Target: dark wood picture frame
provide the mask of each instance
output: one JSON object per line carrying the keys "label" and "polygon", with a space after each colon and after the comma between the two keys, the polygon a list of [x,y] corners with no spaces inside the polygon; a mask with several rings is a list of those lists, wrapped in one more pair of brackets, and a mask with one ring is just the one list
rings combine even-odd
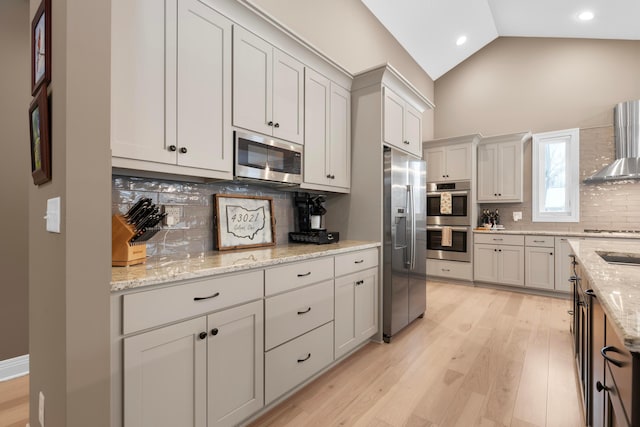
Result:
{"label": "dark wood picture frame", "polygon": [[275,219],[273,213],[273,199],[269,197],[228,194],[214,194],[214,250],[225,250],[274,246],[276,242],[275,227]]}
{"label": "dark wood picture frame", "polygon": [[42,1],[36,12],[31,24],[31,79],[32,95],[35,96],[41,86],[49,84],[51,80],[51,0],[42,0]]}
{"label": "dark wood picture frame", "polygon": [[35,185],[39,185],[51,180],[51,147],[49,135],[49,109],[47,93],[47,86],[45,83],[40,89],[36,96],[30,104],[29,111],[30,144],[31,160],[31,167],[32,177]]}

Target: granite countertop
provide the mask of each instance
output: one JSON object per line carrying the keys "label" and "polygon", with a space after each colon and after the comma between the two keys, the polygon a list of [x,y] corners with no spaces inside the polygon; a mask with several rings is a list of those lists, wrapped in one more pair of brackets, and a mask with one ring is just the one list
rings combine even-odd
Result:
{"label": "granite countertop", "polygon": [[551,236],[574,237],[605,238],[617,238],[640,239],[640,233],[610,232],[587,232],[565,231],[555,231],[533,230],[485,230],[473,229],[473,233],[492,234],[530,235]]}
{"label": "granite countertop", "polygon": [[112,267],[111,292],[153,285],[162,284],[180,280],[204,277],[220,274],[271,266],[284,263],[306,260],[324,256],[330,256],[357,250],[379,247],[380,243],[376,242],[356,241],[347,240],[325,245],[301,244],[278,245],[274,247],[228,251],[212,251],[195,255],[185,255],[149,258],[146,264],[127,267]]}
{"label": "granite countertop", "polygon": [[629,351],[640,352],[640,266],[610,264],[603,260],[595,251],[601,251],[631,253],[640,257],[640,242],[612,240],[570,240],[569,243],[589,280],[597,297],[608,317],[618,330],[619,334]]}

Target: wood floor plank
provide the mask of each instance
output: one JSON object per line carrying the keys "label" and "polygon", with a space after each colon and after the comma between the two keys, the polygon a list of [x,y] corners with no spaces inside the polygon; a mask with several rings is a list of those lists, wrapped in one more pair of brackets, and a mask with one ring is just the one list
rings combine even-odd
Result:
{"label": "wood floor plank", "polygon": [[29,403],[29,376],[25,375],[14,379],[0,382],[0,427],[24,427],[28,421]]}

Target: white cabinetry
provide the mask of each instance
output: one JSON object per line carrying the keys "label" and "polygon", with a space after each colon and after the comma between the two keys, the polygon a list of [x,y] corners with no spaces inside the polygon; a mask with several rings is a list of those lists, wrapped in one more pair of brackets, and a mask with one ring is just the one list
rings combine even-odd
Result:
{"label": "white cabinetry", "polygon": [[554,238],[546,236],[525,236],[525,286],[540,289],[554,290],[555,275]]}
{"label": "white cabinetry", "polygon": [[384,100],[383,121],[383,141],[388,144],[402,150],[419,157],[421,156],[422,136],[422,117],[420,112],[414,108],[399,95],[389,88],[384,86],[383,91]]}
{"label": "white cabinetry", "polygon": [[350,187],[351,141],[350,128],[351,102],[350,92],[309,68],[305,69],[305,119],[304,178],[301,187],[311,189],[341,192],[348,192]]}
{"label": "white cabinetry", "polygon": [[450,279],[469,281],[473,281],[473,264],[470,262],[465,262],[431,259],[427,259],[427,275],[429,276],[440,277]]}
{"label": "white cabinetry", "polygon": [[504,235],[488,235],[476,234],[474,238],[474,280],[516,286],[524,286],[524,240],[523,236]]}
{"label": "white cabinetry", "polygon": [[480,140],[480,135],[474,134],[465,136],[427,141],[423,143],[424,151],[424,158],[427,163],[427,182],[443,182],[450,181],[471,180],[474,175],[475,153],[478,141]]}
{"label": "white cabinetry", "polygon": [[478,165],[477,170],[478,180],[477,184],[478,192],[478,202],[522,202],[523,198],[523,149],[524,141],[530,137],[530,132],[483,138],[478,146]]}
{"label": "white cabinetry", "polygon": [[[124,374],[124,427],[193,425],[198,426],[232,426],[243,420],[263,406],[263,356],[263,302],[258,300],[185,321],[124,338],[123,370]],[[157,312],[169,313],[166,321],[200,313],[200,307],[191,313],[184,313],[180,307],[183,301],[197,305],[201,303],[205,308],[221,297],[221,308],[238,300],[234,296],[225,300],[230,283],[241,283],[252,290],[244,295],[254,295],[262,289],[261,273],[250,273],[132,294],[137,297],[125,304],[136,311],[125,311],[123,318],[123,330],[128,330],[147,326],[139,318],[158,318]],[[201,291],[213,292],[201,300],[193,300],[202,297]],[[177,307],[167,297],[173,297]]]}
{"label": "white cabinetry", "polygon": [[238,26],[234,26],[233,31],[233,125],[276,137],[285,140],[301,144],[303,143],[303,129],[304,65],[252,33]]}
{"label": "white cabinetry", "polygon": [[226,179],[232,178],[231,89],[231,22],[203,3],[195,0],[169,0],[161,7],[151,0],[117,1],[112,2],[112,24],[111,135],[112,163],[113,167]]}

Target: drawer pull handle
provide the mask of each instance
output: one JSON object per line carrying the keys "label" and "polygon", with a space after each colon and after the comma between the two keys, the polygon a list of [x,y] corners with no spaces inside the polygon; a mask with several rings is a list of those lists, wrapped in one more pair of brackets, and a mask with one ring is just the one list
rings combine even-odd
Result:
{"label": "drawer pull handle", "polygon": [[588,289],[584,291],[584,293],[590,296],[595,297],[596,297],[595,292],[594,293],[593,289]]}
{"label": "drawer pull handle", "polygon": [[194,297],[194,301],[197,301],[211,299],[219,296],[220,294],[221,293],[217,292],[212,295],[205,297]]}
{"label": "drawer pull handle", "polygon": [[354,261],[355,264],[359,264],[364,262],[363,258],[362,260]]}
{"label": "drawer pull handle", "polygon": [[304,274],[297,274],[298,277],[305,277],[311,275],[311,272],[310,271]]}
{"label": "drawer pull handle", "polygon": [[308,353],[306,357],[297,360],[298,363],[302,363],[306,361],[311,358],[311,353]]}
{"label": "drawer pull handle", "polygon": [[602,392],[604,390],[608,390],[610,389],[605,386],[599,381],[597,381],[596,384],[596,388],[598,392]]}
{"label": "drawer pull handle", "polygon": [[441,271],[446,272],[450,272],[450,269],[446,269],[442,268]]}
{"label": "drawer pull handle", "polygon": [[605,346],[600,351],[602,356],[608,361],[612,364],[617,367],[623,367],[625,363],[609,358],[606,353],[610,351],[616,353],[620,353],[620,351],[613,346]]}
{"label": "drawer pull handle", "polygon": [[503,241],[503,239],[501,238],[494,238],[491,240],[496,241]]}
{"label": "drawer pull handle", "polygon": [[297,314],[300,315],[305,314],[311,311],[311,307],[308,307],[306,310],[302,311],[298,311]]}
{"label": "drawer pull handle", "polygon": [[545,241],[543,240],[533,240],[534,243],[545,243]]}

